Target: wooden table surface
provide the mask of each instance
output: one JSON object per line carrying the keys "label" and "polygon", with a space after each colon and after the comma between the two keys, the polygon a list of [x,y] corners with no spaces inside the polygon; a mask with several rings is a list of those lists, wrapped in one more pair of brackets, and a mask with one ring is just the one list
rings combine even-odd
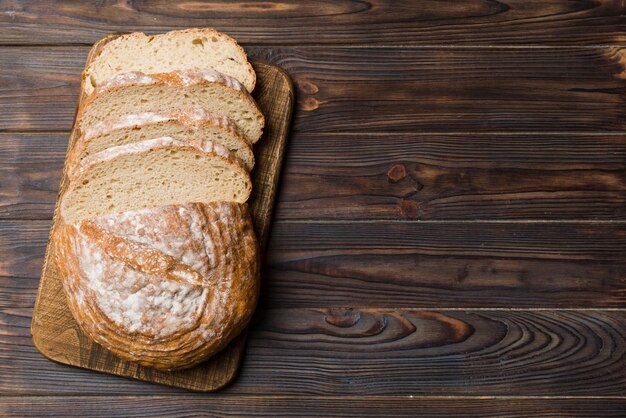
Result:
{"label": "wooden table surface", "polygon": [[[626,4],[619,0],[279,1],[225,3],[199,1],[134,1],[0,0],[0,415],[115,416],[221,414],[328,415],[625,416],[626,405]],[[250,54],[285,67],[297,86],[297,105],[264,270],[262,295],[241,373],[233,385],[216,394],[196,394],[58,365],[44,359],[31,344],[29,325],[70,127],[78,96],[80,75],[90,44],[111,31],[155,31],[211,25],[237,38]]]}

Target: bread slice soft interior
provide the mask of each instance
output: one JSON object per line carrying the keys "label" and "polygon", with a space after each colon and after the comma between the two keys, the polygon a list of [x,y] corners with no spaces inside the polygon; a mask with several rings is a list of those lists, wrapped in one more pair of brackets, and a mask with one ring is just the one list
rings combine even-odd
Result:
{"label": "bread slice soft interior", "polygon": [[129,73],[121,74],[110,80],[98,92],[87,99],[79,116],[79,126],[82,133],[107,119],[122,117],[131,114],[150,112],[157,113],[171,113],[190,108],[201,108],[208,112],[231,119],[242,132],[250,143],[255,144],[261,136],[264,124],[264,118],[257,105],[247,92],[234,80],[209,70],[197,70],[199,71],[176,72],[148,76],[140,73]]}
{"label": "bread slice soft interior", "polygon": [[200,202],[225,201],[243,203],[247,201],[251,191],[251,182],[248,173],[228,155],[226,150],[208,141],[204,141],[191,145],[165,137],[111,148],[85,159],[69,173],[70,183],[62,198],[60,209],[63,220],[70,223],[107,214],[167,205]]}
{"label": "bread slice soft interior", "polygon": [[184,142],[193,138],[206,138],[226,148],[238,158],[247,170],[251,170],[254,165],[254,154],[251,146],[247,141],[244,136],[228,118],[215,116],[197,108],[174,113],[167,114],[147,113],[127,115],[119,118],[107,120],[86,131],[73,152],[76,156],[71,160],[75,162],[112,147],[134,143],[153,138],[167,136]]}
{"label": "bread slice soft interior", "polygon": [[163,73],[180,69],[211,68],[239,80],[250,93],[254,89],[256,78],[255,72],[250,64],[244,51],[232,38],[213,29],[186,29],[150,36],[140,32],[123,35],[107,43],[85,71],[84,76],[85,81],[84,86],[85,92],[89,94],[106,81],[119,73],[138,71],[149,74],[154,73]]}

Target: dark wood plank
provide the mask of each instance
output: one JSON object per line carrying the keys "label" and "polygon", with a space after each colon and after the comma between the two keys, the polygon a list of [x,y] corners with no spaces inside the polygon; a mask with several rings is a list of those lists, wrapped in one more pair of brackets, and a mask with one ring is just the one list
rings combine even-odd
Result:
{"label": "dark wood plank", "polygon": [[0,253],[2,256],[0,259],[0,277],[33,278],[38,278],[41,272],[41,268],[43,263],[43,257],[51,223],[50,219],[43,221],[16,221],[0,222]]}
{"label": "dark wood plank", "polygon": [[408,255],[396,254],[374,254],[368,251],[357,254],[354,248],[323,256],[307,256],[288,262],[271,262],[264,272],[261,306],[316,307],[322,300],[325,306],[450,307],[566,307],[609,307],[624,308],[626,304],[626,291],[624,287],[626,265],[623,261],[531,260],[492,256],[439,256],[419,254]]}
{"label": "dark wood plank", "polygon": [[303,256],[322,256],[344,251],[349,254],[421,254],[451,256],[476,256],[511,257],[520,259],[555,260],[623,261],[622,257],[626,254],[626,223],[551,223],[541,222],[519,223],[504,222],[494,223],[471,222],[421,223],[393,222],[286,222],[276,223],[271,236],[268,252],[270,261],[297,261]]}
{"label": "dark wood plank", "polygon": [[[619,132],[626,128],[624,113],[625,84],[621,50],[617,48],[418,48],[410,49],[388,48],[339,48],[295,47],[291,48],[251,48],[250,54],[276,63],[288,71],[298,86],[298,107],[293,126],[294,131],[379,133],[418,132]],[[0,127],[4,130],[69,130],[73,119],[81,72],[87,51],[85,47],[0,48],[3,70],[0,80]]]}
{"label": "dark wood plank", "polygon": [[263,306],[318,306],[323,301],[324,306],[449,307],[626,307],[626,223],[591,224],[579,223],[395,223],[330,222],[326,223],[277,223],[272,232],[271,243],[267,253],[267,268],[263,276]]}
{"label": "dark wood plank", "polygon": [[[271,309],[258,312],[251,333],[244,363],[236,384],[226,388],[224,394],[291,395],[333,395],[524,396],[626,396],[626,380],[623,367],[626,360],[626,311],[579,311],[449,310],[321,309]],[[0,354],[0,393],[4,395],[118,394],[125,395],[166,392],[161,388],[59,366],[40,357],[31,345],[28,330],[30,309],[0,310],[0,336],[2,343]]]}
{"label": "dark wood plank", "polygon": [[418,219],[422,220],[533,219],[624,219],[626,215],[626,179],[624,165],[626,158],[626,136],[534,135],[427,135],[411,134],[381,135],[317,134],[294,134],[290,144],[276,219]]}
{"label": "dark wood plank", "polygon": [[486,48],[476,49],[421,48],[411,49],[383,48],[372,49],[293,48],[268,50],[250,50],[253,54],[267,57],[290,72],[299,87],[299,113],[293,128],[302,131],[381,133],[412,132],[504,132],[611,131],[624,128],[626,120],[623,114],[625,81],[622,50],[618,48],[578,49],[562,48],[518,49]]}
{"label": "dark wood plank", "polygon": [[[623,163],[626,159],[626,135],[429,135],[405,134],[393,135],[309,134],[300,132],[292,135],[281,179],[281,186],[275,220],[362,219],[478,220],[577,219],[624,219],[626,215],[626,180]],[[52,214],[69,133],[0,134],[0,215],[0,219],[49,219]]]}
{"label": "dark wood plank", "polygon": [[0,276],[0,308],[27,308],[32,309],[34,303],[39,282],[39,278],[12,277]]}
{"label": "dark wood plank", "polygon": [[599,398],[587,399],[544,399],[460,398],[428,398],[416,396],[348,396],[344,397],[278,396],[237,396],[216,394],[211,397],[188,395],[150,397],[146,396],[102,397],[93,396],[59,397],[3,397],[7,416],[16,417],[28,416],[103,417],[121,417],[166,416],[173,417],[204,416],[234,416],[345,417],[448,417],[460,415],[461,410],[464,417],[495,417],[499,418],[532,416],[537,417],[623,417],[623,412],[626,408],[626,399]]}
{"label": "dark wood plank", "polygon": [[70,132],[61,134],[44,133],[32,134],[0,134],[0,218],[9,219],[51,219],[61,179],[61,174]]}
{"label": "dark wood plank", "polygon": [[516,44],[559,45],[624,43],[624,3],[617,0],[580,1],[554,0],[502,0],[497,2],[488,0],[412,1],[371,0],[367,2],[331,1],[321,0],[310,2],[297,1],[243,2],[228,4],[201,1],[101,2],[96,4],[66,0],[33,0],[16,2],[5,0],[0,3],[0,42],[6,44],[51,43],[91,43],[112,31],[162,31],[182,27],[211,25],[230,34],[243,43],[290,44],[366,44],[471,45]]}
{"label": "dark wood plank", "polygon": [[237,385],[232,387],[233,392],[252,392],[252,385],[263,385],[259,393],[274,393],[277,387],[283,392],[358,395],[367,394],[508,395],[571,395],[594,396],[609,395],[622,396],[626,395],[626,379],[624,372],[626,345],[624,323],[626,312],[508,311],[390,311],[374,309],[352,310],[315,309],[311,310],[272,310],[259,317],[259,324],[251,339],[244,367]]}
{"label": "dark wood plank", "polygon": [[[348,222],[306,223],[274,222],[263,276],[262,305],[270,307],[368,306],[391,307],[505,307],[626,308],[626,260],[626,223],[409,223],[405,222],[353,223]],[[22,295],[14,297],[21,303],[34,294],[42,263],[49,227],[49,221],[2,221],[0,225],[0,253],[8,255],[0,261],[0,274],[10,288],[19,288]]]}
{"label": "dark wood plank", "polygon": [[81,74],[89,48],[47,48],[0,48],[0,65],[2,69],[0,76],[0,113],[0,130],[16,129],[21,130],[37,129],[44,130],[64,129],[69,131],[74,117],[79,94]]}

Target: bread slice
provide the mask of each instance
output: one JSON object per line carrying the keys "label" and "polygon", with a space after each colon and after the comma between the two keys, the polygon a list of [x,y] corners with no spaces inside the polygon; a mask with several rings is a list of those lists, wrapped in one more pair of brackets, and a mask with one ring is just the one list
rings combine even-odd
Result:
{"label": "bread slice", "polygon": [[251,181],[248,173],[226,149],[206,140],[200,140],[183,142],[169,137],[163,137],[111,148],[84,159],[69,172],[69,185],[61,200],[60,209],[62,220],[69,223],[106,214],[182,203],[222,201],[241,203],[247,202],[251,191]]}
{"label": "bread slice", "polygon": [[144,113],[127,115],[119,118],[106,120],[87,130],[72,151],[71,162],[78,162],[91,155],[112,147],[134,143],[153,138],[167,136],[184,142],[194,138],[206,138],[226,148],[238,158],[246,170],[252,170],[254,163],[254,154],[251,146],[243,134],[230,119],[213,115],[199,108],[195,108],[178,112],[162,114],[148,112]]}
{"label": "bread slice", "polygon": [[138,71],[149,74],[154,73],[164,73],[176,70],[211,68],[239,80],[250,93],[254,90],[256,75],[244,51],[234,39],[213,29],[186,29],[150,36],[140,32],[123,35],[107,43],[83,73],[85,93],[89,94],[109,79],[120,73]]}
{"label": "bread slice", "polygon": [[199,107],[213,114],[230,118],[244,134],[250,143],[256,143],[261,136],[264,125],[264,118],[256,103],[242,85],[234,79],[212,70],[185,70],[161,74],[126,73],[117,75],[98,88],[94,94],[89,96],[80,110],[78,125],[82,133],[86,132],[105,120],[111,118],[118,118],[131,114],[150,112],[155,113],[172,113],[188,108]]}

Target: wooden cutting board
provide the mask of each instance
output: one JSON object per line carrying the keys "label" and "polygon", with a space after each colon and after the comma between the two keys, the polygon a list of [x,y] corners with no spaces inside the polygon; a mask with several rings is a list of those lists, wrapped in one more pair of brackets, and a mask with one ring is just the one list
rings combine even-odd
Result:
{"label": "wooden cutting board", "polygon": [[[61,363],[112,374],[197,391],[212,391],[222,388],[234,379],[242,360],[246,338],[246,331],[233,341],[229,346],[206,362],[194,368],[176,372],[162,372],[119,359],[84,335],[70,313],[59,275],[53,261],[52,244],[49,238],[37,297],[34,308],[31,330],[33,341],[38,350],[48,359]],[[252,63],[257,74],[257,85],[253,95],[264,113],[266,120],[264,136],[255,147],[256,165],[252,173],[253,192],[249,203],[259,241],[263,249],[267,241],[273,206],[294,103],[294,88],[288,76],[281,68],[263,61],[252,59]],[[105,44],[121,35],[110,35],[97,42],[87,56],[88,65]],[[77,139],[77,130],[75,125],[69,138],[68,153]],[[54,230],[58,214],[59,202],[57,198],[50,237]],[[63,173],[59,195],[64,191],[67,185],[66,167]],[[85,93],[81,92],[80,102],[85,99]]]}

